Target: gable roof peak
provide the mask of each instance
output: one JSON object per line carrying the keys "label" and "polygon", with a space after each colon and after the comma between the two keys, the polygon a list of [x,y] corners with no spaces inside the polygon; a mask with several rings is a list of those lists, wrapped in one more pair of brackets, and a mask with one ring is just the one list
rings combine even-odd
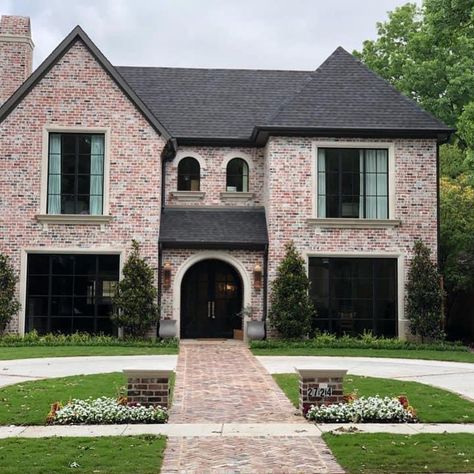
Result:
{"label": "gable roof peak", "polygon": [[52,68],[70,49],[79,39],[86,47],[100,65],[128,98],[143,115],[158,133],[166,140],[170,139],[171,135],[168,131],[148,108],[141,99],[99,49],[81,27],[80,25],[76,25],[71,31],[55,49],[12,95],[0,108],[0,123],[8,116],[30,91]]}

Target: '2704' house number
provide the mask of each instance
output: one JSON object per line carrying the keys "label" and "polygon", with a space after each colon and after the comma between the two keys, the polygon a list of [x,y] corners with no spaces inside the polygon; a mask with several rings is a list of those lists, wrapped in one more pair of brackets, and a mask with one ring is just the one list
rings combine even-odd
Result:
{"label": "'2704' house number", "polygon": [[332,396],[332,387],[325,387],[321,386],[319,387],[312,387],[307,389],[307,397],[310,398],[324,398]]}

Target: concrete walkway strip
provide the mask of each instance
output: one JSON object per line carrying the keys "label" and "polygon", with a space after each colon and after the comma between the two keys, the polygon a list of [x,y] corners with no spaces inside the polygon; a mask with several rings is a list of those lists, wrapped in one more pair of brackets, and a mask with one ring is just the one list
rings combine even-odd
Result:
{"label": "concrete walkway strip", "polygon": [[333,432],[341,434],[350,433],[386,433],[412,435],[423,433],[457,433],[474,434],[474,424],[341,424],[281,423],[255,424],[241,423],[225,423],[223,424],[148,424],[114,425],[21,426],[0,426],[0,439],[19,437],[24,438],[61,437],[92,437],[115,436],[129,436],[149,434],[154,435],[164,435],[170,437],[273,437],[278,436],[301,437],[314,436],[318,437],[327,432]]}

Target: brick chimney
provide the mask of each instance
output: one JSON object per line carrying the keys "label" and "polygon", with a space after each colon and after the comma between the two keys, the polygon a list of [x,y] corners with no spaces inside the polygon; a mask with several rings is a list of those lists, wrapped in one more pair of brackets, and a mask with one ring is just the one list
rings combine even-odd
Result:
{"label": "brick chimney", "polygon": [[31,39],[30,19],[26,17],[3,15],[0,21],[0,106],[7,100],[32,72],[32,67],[33,51],[34,45]]}

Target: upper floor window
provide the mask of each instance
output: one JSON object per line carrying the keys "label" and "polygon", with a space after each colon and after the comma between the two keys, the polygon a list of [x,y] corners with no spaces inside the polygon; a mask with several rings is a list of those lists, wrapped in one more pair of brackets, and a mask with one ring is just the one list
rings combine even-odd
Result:
{"label": "upper floor window", "polygon": [[181,160],[178,165],[178,191],[200,191],[200,164],[195,158],[191,157],[186,157]]}
{"label": "upper floor window", "polygon": [[226,176],[226,191],[231,192],[248,192],[249,188],[249,169],[248,165],[246,161],[240,158],[234,158],[229,161],[227,165]]}
{"label": "upper floor window", "polygon": [[389,201],[389,190],[388,153],[388,149],[319,148],[317,160],[317,203],[318,217],[343,218],[388,219]]}
{"label": "upper floor window", "polygon": [[104,165],[104,134],[64,133],[50,133],[49,140],[48,187],[47,210],[48,214],[80,214],[101,215],[103,211]]}

